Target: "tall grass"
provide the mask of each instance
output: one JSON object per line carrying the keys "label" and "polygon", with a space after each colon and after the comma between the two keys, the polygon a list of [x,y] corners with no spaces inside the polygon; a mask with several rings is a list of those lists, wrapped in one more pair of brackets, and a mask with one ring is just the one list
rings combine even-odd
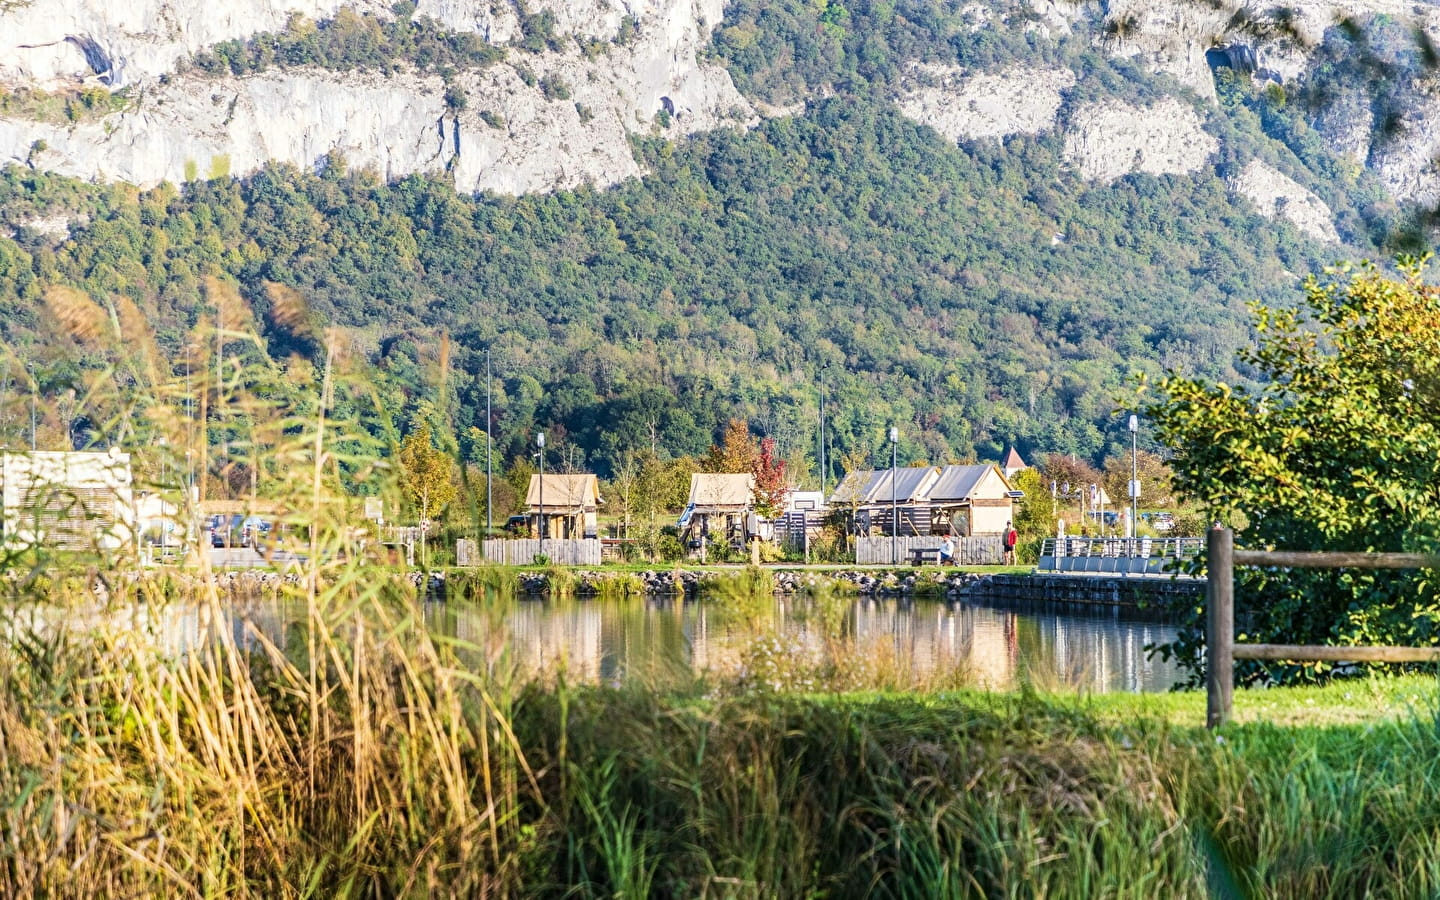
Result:
{"label": "tall grass", "polygon": [[596,597],[602,600],[615,600],[644,597],[646,591],[645,581],[639,575],[627,572],[617,572],[595,577],[590,587]]}
{"label": "tall grass", "polygon": [[509,604],[517,598],[520,586],[519,574],[514,568],[498,566],[480,566],[450,569],[446,573],[446,599],[466,603],[494,603]]}
{"label": "tall grass", "polygon": [[[208,556],[195,548],[182,587],[134,568],[138,556],[112,556],[82,577],[72,561],[32,547],[30,575],[11,582],[12,604],[0,649],[0,896],[479,896],[517,884],[529,828],[543,819],[544,801],[509,723],[512,694],[505,680],[457,664],[458,646],[437,644],[424,626],[415,591],[365,566],[355,542],[351,488],[366,483],[393,492],[394,476],[378,464],[378,444],[357,421],[332,414],[337,394],[362,405],[368,388],[337,334],[313,335],[324,351],[311,407],[287,410],[258,398],[249,385],[301,375],[298,361],[283,373],[265,354],[233,289],[212,280],[208,287],[211,314],[191,337],[183,372],[163,363],[138,318],[122,330],[127,308],[104,310],[88,298],[59,289],[47,296],[56,317],[111,366],[93,374],[82,412],[106,426],[103,442],[146,447],[162,461],[141,457],[137,481],[168,495],[190,521],[199,517],[178,473],[195,472],[201,495],[228,471],[211,464],[206,431],[218,427],[239,435],[229,452],[252,468],[251,492],[284,510],[289,564],[299,577],[275,583],[277,598],[303,608],[302,625],[279,646],[258,629],[228,628],[234,600],[208,570]],[[180,654],[125,628],[36,628],[26,607],[164,601],[179,592],[196,605],[206,638]],[[271,315],[304,320],[282,293]],[[522,793],[537,811],[522,817]]]}
{"label": "tall grass", "polygon": [[[1431,802],[1440,781],[1430,757],[1439,749],[1433,722],[1409,719],[1375,728],[1233,729],[1220,744],[1208,732],[1143,723],[1107,728],[1073,709],[1024,696],[1001,700],[755,698],[678,705],[645,693],[586,690],[569,699],[565,733],[569,757],[590,759],[604,790],[573,781],[552,808],[570,837],[547,880],[554,891],[583,880],[585,896],[608,896],[621,885],[604,874],[641,861],[657,895],[959,897],[1212,896],[1212,887],[1233,883],[1242,897],[1433,897],[1440,823]],[[554,696],[539,696],[519,709],[519,732],[546,735],[530,745],[532,764],[551,758],[555,739]],[[625,823],[623,847],[612,844],[617,822]]]}

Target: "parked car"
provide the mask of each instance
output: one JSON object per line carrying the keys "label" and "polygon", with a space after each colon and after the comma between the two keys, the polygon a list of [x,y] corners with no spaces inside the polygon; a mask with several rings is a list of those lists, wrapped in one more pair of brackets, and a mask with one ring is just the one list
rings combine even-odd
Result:
{"label": "parked car", "polygon": [[528,533],[530,528],[529,518],[524,515],[513,515],[508,518],[504,527],[507,532],[517,535]]}
{"label": "parked car", "polygon": [[228,515],[218,514],[211,517],[208,527],[210,539],[210,545],[215,548],[229,548],[241,545],[243,538],[243,523],[245,517],[239,514]]}

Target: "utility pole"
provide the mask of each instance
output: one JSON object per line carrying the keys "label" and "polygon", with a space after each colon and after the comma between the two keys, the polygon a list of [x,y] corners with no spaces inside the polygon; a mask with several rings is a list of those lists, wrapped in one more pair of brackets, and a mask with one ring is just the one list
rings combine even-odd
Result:
{"label": "utility pole", "polygon": [[828,470],[827,465],[825,419],[825,397],[824,374],[830,363],[825,363],[820,366],[819,381],[819,461],[822,502],[824,503]]}
{"label": "utility pole", "polygon": [[486,535],[487,540],[493,533],[493,497],[492,448],[493,444],[491,435],[492,423],[492,377],[490,348],[486,347],[487,392],[486,419],[485,429],[487,440],[486,469],[487,500]]}
{"label": "utility pole", "polygon": [[897,488],[898,466],[898,428],[892,425],[889,431],[889,437],[892,444],[892,468],[891,472],[892,500],[892,566],[898,565],[898,501]]}

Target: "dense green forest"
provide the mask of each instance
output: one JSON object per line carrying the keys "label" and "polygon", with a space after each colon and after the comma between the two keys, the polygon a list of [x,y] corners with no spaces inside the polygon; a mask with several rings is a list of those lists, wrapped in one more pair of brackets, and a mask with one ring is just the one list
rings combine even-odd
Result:
{"label": "dense green forest", "polygon": [[[803,114],[674,142],[652,137],[636,142],[650,175],[612,188],[520,197],[459,196],[444,179],[409,177],[389,185],[333,155],[317,173],[276,166],[254,175],[149,189],[90,185],[13,166],[0,174],[0,214],[16,231],[0,241],[0,331],[7,345],[34,361],[46,397],[74,387],[88,361],[52,330],[37,301],[48,284],[73,284],[97,298],[125,295],[143,310],[172,359],[210,302],[200,284],[209,273],[234,281],[258,315],[273,357],[315,356],[314,333],[271,314],[270,282],[292,287],[308,302],[308,324],[336,325],[374,366],[376,385],[402,428],[425,417],[473,461],[484,419],[487,350],[496,376],[493,433],[507,458],[524,454],[536,430],[548,429],[562,465],[610,474],[624,450],[654,447],[662,455],[701,454],[734,416],[774,439],[795,470],[814,465],[822,368],[833,461],[887,458],[886,426],[898,423],[904,461],[996,458],[1004,444],[1100,459],[1129,441],[1113,411],[1132,374],[1172,368],[1240,382],[1232,354],[1246,338],[1245,300],[1281,302],[1337,253],[1258,215],[1226,192],[1223,176],[1257,154],[1323,193],[1347,241],[1374,253],[1398,215],[1369,177],[1334,165],[1281,95],[1233,81],[1206,122],[1225,147],[1213,167],[1191,177],[1134,175],[1109,185],[1085,182],[1067,167],[1058,135],[956,146],[898,113],[889,94],[908,59],[946,59],[985,68],[1038,58],[1070,66],[1080,79],[1067,104],[1109,95],[1144,102],[1171,88],[1086,48],[993,28],[975,35],[937,3],[825,5],[745,0],[733,5],[712,50],[752,96],[789,101],[826,85],[835,95],[808,103]],[[203,67],[254,65],[255,44],[227,46],[199,61]],[[74,222],[67,240],[24,224],[60,213]],[[434,48],[444,44],[428,25],[400,35]],[[0,415],[13,441],[22,416]],[[479,52],[465,43],[448,60]],[[278,37],[259,46],[294,47]]]}

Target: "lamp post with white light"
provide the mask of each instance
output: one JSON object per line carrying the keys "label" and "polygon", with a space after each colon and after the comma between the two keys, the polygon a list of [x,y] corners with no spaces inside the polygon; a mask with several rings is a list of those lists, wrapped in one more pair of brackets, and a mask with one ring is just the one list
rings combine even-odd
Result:
{"label": "lamp post with white light", "polygon": [[1128,425],[1132,438],[1132,478],[1129,485],[1129,492],[1131,503],[1130,532],[1129,537],[1133,538],[1137,536],[1138,518],[1138,501],[1140,494],[1140,484],[1138,478],[1138,416],[1132,413],[1129,417]]}
{"label": "lamp post with white light", "polygon": [[168,469],[167,458],[168,450],[166,437],[158,437],[157,444],[161,461],[161,473],[157,493],[159,500],[158,506],[160,513],[160,541],[162,556],[168,549],[168,517],[166,511],[165,499],[168,477]]}
{"label": "lamp post with white light", "polygon": [[28,368],[31,391],[30,416],[30,448],[33,454],[37,448],[37,411],[38,385],[33,366]]}
{"label": "lamp post with white light", "polygon": [[889,431],[889,437],[892,444],[892,466],[891,475],[892,497],[892,565],[898,565],[898,497],[897,493],[898,461],[898,427],[892,426]]}

